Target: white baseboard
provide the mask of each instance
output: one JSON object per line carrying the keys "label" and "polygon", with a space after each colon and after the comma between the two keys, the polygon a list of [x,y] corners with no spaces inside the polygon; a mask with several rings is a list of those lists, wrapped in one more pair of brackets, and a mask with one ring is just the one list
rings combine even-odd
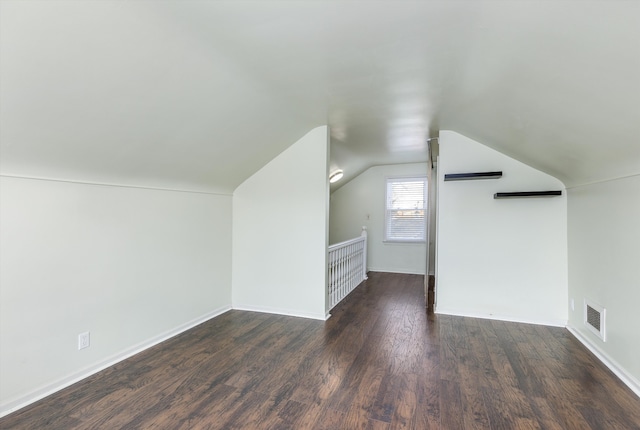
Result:
{"label": "white baseboard", "polygon": [[531,324],[549,326],[560,327],[564,328],[567,324],[567,320],[551,320],[531,318],[521,318],[517,317],[483,313],[477,312],[470,312],[447,309],[440,308],[436,306],[435,313],[438,314],[476,318],[513,322]]}
{"label": "white baseboard", "polygon": [[366,272],[378,272],[391,273],[402,274],[423,275],[424,277],[425,273],[423,269],[423,271],[415,271],[408,269],[397,269],[381,268],[377,268],[369,267]]}
{"label": "white baseboard", "polygon": [[230,306],[224,306],[195,319],[124,350],[103,360],[96,364],[87,367],[65,377],[45,385],[26,394],[13,399],[8,400],[0,405],[0,418],[31,404],[105,369],[137,354],[175,336],[200,324],[224,313],[232,309]]}
{"label": "white baseboard", "polygon": [[584,336],[576,329],[568,325],[566,326],[567,330],[590,351],[608,368],[626,385],[640,398],[640,381],[630,374],[621,366],[607,354],[603,351],[595,344],[591,342],[588,338]]}
{"label": "white baseboard", "polygon": [[293,310],[260,306],[237,304],[239,305],[234,304],[233,307],[234,310],[238,310],[256,312],[274,314],[280,315],[313,319],[324,321],[328,319],[327,314],[323,312],[324,313],[310,313],[300,312]]}

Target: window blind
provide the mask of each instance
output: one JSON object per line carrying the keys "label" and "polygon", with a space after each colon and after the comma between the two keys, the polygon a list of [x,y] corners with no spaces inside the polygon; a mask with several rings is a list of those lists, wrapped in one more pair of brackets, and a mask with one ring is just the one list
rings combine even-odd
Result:
{"label": "window blind", "polygon": [[426,220],[425,216],[426,204],[426,177],[414,177],[410,178],[387,178],[385,225],[385,240],[402,242],[407,241],[414,241],[418,242],[426,240]]}

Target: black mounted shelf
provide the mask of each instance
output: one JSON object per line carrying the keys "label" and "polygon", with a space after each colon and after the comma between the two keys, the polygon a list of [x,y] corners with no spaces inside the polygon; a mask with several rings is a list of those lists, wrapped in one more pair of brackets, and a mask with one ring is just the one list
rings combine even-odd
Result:
{"label": "black mounted shelf", "polygon": [[555,190],[553,191],[537,191],[515,192],[499,192],[494,194],[494,199],[520,198],[541,197],[553,197],[562,195],[562,190]]}
{"label": "black mounted shelf", "polygon": [[489,179],[499,179],[502,175],[502,171],[494,171],[492,172],[465,173],[445,174],[444,181],[459,181],[466,180]]}

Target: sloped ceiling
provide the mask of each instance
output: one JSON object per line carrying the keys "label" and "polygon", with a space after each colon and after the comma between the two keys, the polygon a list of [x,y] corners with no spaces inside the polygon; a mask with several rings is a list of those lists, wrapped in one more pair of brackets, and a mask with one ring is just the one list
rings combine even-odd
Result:
{"label": "sloped ceiling", "polygon": [[332,131],[332,168],[343,168],[347,180],[372,165],[426,161],[426,139],[444,128],[460,132],[558,178],[570,186],[640,173],[640,1],[296,1],[2,1],[0,8],[0,170],[3,174],[227,193],[313,127],[329,123]]}

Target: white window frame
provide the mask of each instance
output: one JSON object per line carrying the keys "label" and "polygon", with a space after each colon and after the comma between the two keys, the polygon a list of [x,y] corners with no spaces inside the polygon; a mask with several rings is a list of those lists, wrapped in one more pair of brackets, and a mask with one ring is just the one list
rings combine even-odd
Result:
{"label": "white window frame", "polygon": [[[428,206],[427,194],[428,192],[428,180],[426,175],[413,175],[415,176],[387,177],[385,181],[384,222],[384,242],[391,243],[426,243]],[[394,212],[411,210],[411,208],[401,209],[393,209],[389,207],[389,184],[396,182],[408,182],[411,181],[421,181],[424,183],[423,192],[423,198],[422,205],[423,215],[422,219],[424,224],[423,237],[419,238],[397,237],[389,237],[389,223],[391,219],[390,215]]]}

